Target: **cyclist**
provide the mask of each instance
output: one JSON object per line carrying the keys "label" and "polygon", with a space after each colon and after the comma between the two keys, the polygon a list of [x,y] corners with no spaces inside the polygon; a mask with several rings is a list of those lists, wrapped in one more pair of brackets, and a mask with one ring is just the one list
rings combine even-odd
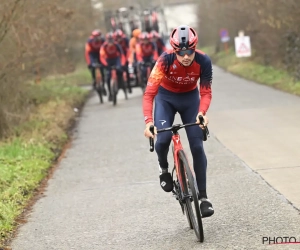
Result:
{"label": "cyclist", "polygon": [[[97,30],[92,31],[91,35],[87,41],[85,45],[85,58],[89,69],[90,69],[93,81],[93,88],[97,87],[96,86],[96,66],[100,64],[99,55],[100,49],[103,43],[104,43],[104,39],[102,36],[101,31],[97,29]],[[103,85],[104,83],[104,71],[103,67],[100,66],[100,72],[102,77]]]}
{"label": "cyclist", "polygon": [[[137,74],[136,61],[136,45],[138,42],[138,38],[141,33],[141,30],[139,29],[134,29],[132,32],[132,37],[129,42],[129,55],[128,60],[129,64],[129,68],[133,69],[133,71],[135,74],[135,75]],[[136,84],[138,87],[138,80],[136,76]]]}
{"label": "cyclist", "polygon": [[154,30],[151,32],[152,36],[153,40],[152,40],[156,45],[159,57],[164,51],[166,51],[165,43],[164,42],[160,35],[157,31]]}
{"label": "cyclist", "polygon": [[147,68],[143,66],[146,63],[151,63],[151,69],[152,69],[155,63],[158,58],[157,49],[154,43],[151,41],[152,37],[150,33],[144,32],[140,34],[139,38],[139,42],[136,47],[136,57],[138,64],[138,68],[141,72],[142,79],[145,79],[146,82],[147,72]]}
{"label": "cyclist", "polygon": [[130,81],[128,67],[128,63],[129,45],[129,41],[126,35],[122,30],[118,29],[114,32],[114,38],[116,42],[120,45],[124,54],[126,61],[124,68],[124,69],[126,73],[127,79],[127,85],[129,93],[133,93],[132,92],[130,84]]}
{"label": "cyclist", "polygon": [[[143,110],[146,127],[144,131],[145,136],[154,138],[149,129],[154,122],[155,129],[170,127],[173,123],[176,111],[180,114],[183,123],[191,123],[195,121],[200,122],[197,116],[202,115],[204,118],[204,125],[208,125],[208,119],[205,115],[210,105],[211,100],[212,66],[210,58],[200,50],[196,50],[198,39],[198,35],[194,29],[185,25],[181,25],[173,30],[170,36],[170,43],[173,49],[163,53],[159,58],[149,77],[147,87],[143,99]],[[197,126],[185,128],[193,158],[193,165],[199,192],[200,208],[203,217],[211,216],[214,212],[211,201],[207,198],[206,185],[206,176],[207,160],[203,146],[203,136],[202,129]],[[163,190],[167,192],[171,192],[173,188],[173,184],[171,175],[168,171],[168,165],[167,156],[171,139],[171,132],[157,134],[157,140],[155,146],[158,158],[160,173],[160,184]],[[155,104],[154,119],[152,118],[153,102],[155,97]],[[200,77],[200,94],[197,86],[197,82]]]}
{"label": "cyclist", "polygon": [[106,69],[107,74],[106,77],[109,93],[108,101],[112,101],[112,97],[110,85],[111,75],[111,71],[110,67],[115,66],[116,68],[118,80],[118,86],[121,87],[123,83],[123,74],[122,67],[124,67],[126,60],[123,52],[122,49],[119,44],[114,41],[114,37],[113,32],[109,32],[106,36],[106,40],[104,44],[101,46],[100,53],[100,59],[101,63],[107,70]]}

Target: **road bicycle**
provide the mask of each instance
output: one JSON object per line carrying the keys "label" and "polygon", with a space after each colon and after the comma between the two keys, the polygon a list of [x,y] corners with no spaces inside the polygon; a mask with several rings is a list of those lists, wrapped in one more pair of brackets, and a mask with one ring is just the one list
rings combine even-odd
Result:
{"label": "road bicycle", "polygon": [[[171,131],[172,133],[172,144],[174,163],[174,167],[172,172],[173,186],[174,187],[172,191],[175,198],[179,201],[183,214],[185,214],[187,218],[190,229],[194,229],[197,238],[200,242],[204,242],[204,236],[201,213],[198,198],[199,193],[194,172],[187,159],[187,157],[183,149],[178,131],[180,129],[192,126],[199,126],[199,123],[190,123],[188,124],[175,124],[170,127],[162,129],[157,130],[157,134],[162,132]],[[203,134],[203,141],[206,141],[209,136],[209,132],[208,128],[204,125]],[[154,139],[150,137],[150,151],[153,152],[154,150]],[[199,119],[202,126],[204,123],[204,118],[200,114]],[[150,130],[153,135],[154,133],[154,126],[150,126]]]}

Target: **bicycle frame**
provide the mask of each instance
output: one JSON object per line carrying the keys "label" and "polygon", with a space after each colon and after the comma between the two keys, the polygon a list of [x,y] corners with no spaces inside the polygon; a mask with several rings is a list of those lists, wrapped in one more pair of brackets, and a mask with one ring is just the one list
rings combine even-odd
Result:
{"label": "bicycle frame", "polygon": [[[181,187],[183,188],[183,184],[181,172],[179,168],[180,165],[179,160],[180,162],[179,155],[179,151],[184,151],[180,140],[180,136],[176,131],[176,133],[172,135],[172,139],[174,147],[174,151],[173,153],[175,169],[178,181],[179,181]],[[193,172],[193,170],[189,163],[189,166],[192,172]],[[182,190],[183,192],[187,190]]]}
{"label": "bicycle frame", "polygon": [[[179,129],[197,125],[199,126],[199,124],[197,123],[190,123],[188,124],[183,124],[185,125],[178,124],[174,125],[171,127],[158,130],[157,129],[157,133],[169,131],[173,132],[172,133],[172,139],[174,147],[174,161],[177,177],[180,183],[181,187],[183,183],[181,174],[179,170],[179,159],[178,154],[180,150],[184,151],[180,140],[180,136],[178,132]],[[204,136],[204,140],[206,140],[209,135],[210,137],[208,128],[205,125],[203,130]],[[154,139],[149,137],[150,141],[150,151],[153,152],[154,150]],[[200,124],[204,125],[204,118],[200,114],[199,118]],[[151,133],[154,134],[154,126],[151,126],[150,129]],[[192,169],[190,163],[189,165],[192,173],[194,174],[194,170]]]}

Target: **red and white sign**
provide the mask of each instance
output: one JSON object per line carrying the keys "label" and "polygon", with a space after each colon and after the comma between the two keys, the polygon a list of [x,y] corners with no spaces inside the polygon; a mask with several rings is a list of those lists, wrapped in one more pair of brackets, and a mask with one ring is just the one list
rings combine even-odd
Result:
{"label": "red and white sign", "polygon": [[235,48],[236,56],[239,57],[250,57],[251,55],[251,48],[250,37],[248,36],[238,36],[240,37],[235,37]]}

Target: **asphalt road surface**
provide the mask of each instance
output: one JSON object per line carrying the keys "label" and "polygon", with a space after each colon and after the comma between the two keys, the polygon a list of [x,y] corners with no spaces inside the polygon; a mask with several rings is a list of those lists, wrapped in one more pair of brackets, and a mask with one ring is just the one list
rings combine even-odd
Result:
{"label": "asphalt road surface", "polygon": [[[266,123],[272,118],[276,120],[276,113],[268,112],[267,105],[284,107],[280,102],[287,102],[290,108],[298,108],[293,103],[300,103],[299,98],[253,83],[231,75],[214,66],[213,101],[209,112],[211,136],[205,144],[208,161],[208,196],[212,201],[216,212],[212,217],[203,219],[205,236],[204,244],[197,242],[194,232],[188,228],[188,224],[177,201],[168,193],[163,192],[158,183],[158,167],[155,153],[149,153],[149,144],[143,135],[144,124],[142,112],[142,91],[136,87],[126,102],[121,91],[118,97],[120,101],[115,108],[111,103],[99,104],[97,96],[93,95],[86,104],[75,132],[72,144],[49,183],[44,197],[37,201],[28,217],[28,222],[21,227],[11,245],[13,250],[65,250],[74,249],[78,250],[143,249],[163,250],[186,249],[300,249],[300,244],[270,245],[268,239],[281,241],[280,237],[294,237],[300,242],[300,219],[299,212],[293,201],[297,196],[287,199],[287,195],[280,192],[278,187],[284,186],[284,181],[278,180],[270,184],[259,171],[255,170],[254,158],[246,156],[259,154],[256,162],[267,162],[271,155],[261,152],[260,137],[265,148],[268,139],[273,146],[274,133],[262,133],[280,125],[282,129],[292,124],[283,122],[277,125]],[[293,157],[285,145],[290,142],[282,139],[277,144],[289,159]],[[184,147],[189,151],[185,133],[182,129],[181,134]],[[276,173],[279,177],[286,172],[281,163]],[[260,136],[256,141],[247,139],[247,135],[253,139],[256,130]],[[262,119],[265,130],[261,131],[258,124]],[[295,191],[299,186],[299,176],[293,186]],[[258,118],[252,114],[264,110],[264,116],[258,113]],[[291,185],[288,180],[285,185]],[[246,147],[251,142],[251,147]],[[268,148],[263,149],[268,153]]]}

